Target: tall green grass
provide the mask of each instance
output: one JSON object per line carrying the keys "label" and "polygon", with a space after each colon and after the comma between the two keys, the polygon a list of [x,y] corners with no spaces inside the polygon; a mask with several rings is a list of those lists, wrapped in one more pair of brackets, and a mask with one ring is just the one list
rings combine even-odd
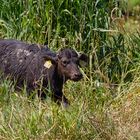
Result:
{"label": "tall green grass", "polygon": [[116,6],[119,10],[114,13],[116,17],[121,17],[122,12],[116,0],[106,2],[103,0],[42,0],[39,1],[35,0],[0,0],[0,38],[10,38],[17,39],[29,42],[44,44],[48,44],[52,50],[57,50],[64,47],[71,47],[79,51],[82,51],[88,54],[90,58],[90,62],[88,67],[82,70],[85,79],[77,83],[69,82],[65,85],[64,92],[71,102],[71,106],[66,109],[59,107],[54,103],[48,97],[45,102],[41,102],[38,98],[31,102],[27,98],[24,90],[20,92],[14,90],[14,85],[11,81],[5,80],[0,84],[0,139],[10,140],[21,139],[68,139],[94,139],[96,140],[101,139],[110,140],[119,139],[123,138],[128,139],[135,138],[132,133],[129,132],[129,136],[127,138],[127,131],[121,134],[122,122],[123,119],[118,123],[113,113],[117,113],[121,103],[125,103],[122,97],[128,96],[132,85],[133,89],[138,86],[139,66],[140,55],[139,54],[140,36],[139,31],[131,33],[131,28],[128,32],[125,28],[120,32],[118,24],[113,29],[114,22],[111,18],[111,12]]}

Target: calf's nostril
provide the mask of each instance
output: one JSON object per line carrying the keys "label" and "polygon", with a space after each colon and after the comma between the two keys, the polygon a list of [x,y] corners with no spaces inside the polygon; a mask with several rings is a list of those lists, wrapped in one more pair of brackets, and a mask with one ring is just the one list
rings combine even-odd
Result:
{"label": "calf's nostril", "polygon": [[74,76],[77,77],[82,77],[82,74],[80,73],[75,73]]}

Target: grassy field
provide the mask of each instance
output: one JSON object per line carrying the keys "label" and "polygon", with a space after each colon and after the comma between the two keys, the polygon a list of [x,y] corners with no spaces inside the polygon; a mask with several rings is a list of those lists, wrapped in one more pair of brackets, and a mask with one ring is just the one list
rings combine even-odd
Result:
{"label": "grassy field", "polygon": [[[123,18],[121,9],[115,0],[107,2],[100,0],[75,0],[71,1],[67,0],[39,0],[41,1],[33,0],[0,0],[0,38],[12,38],[34,43],[47,44],[51,49],[55,51],[61,48],[68,47],[74,48],[78,51],[82,51],[88,54],[90,58],[89,67],[81,69],[84,76],[83,80],[77,83],[69,81],[64,85],[64,92],[70,101],[71,103],[70,108],[65,109],[56,105],[49,97],[42,103],[37,97],[31,102],[26,96],[25,90],[19,92],[14,89],[14,83],[5,79],[6,80],[0,83],[0,140],[77,140],[139,140],[140,138],[140,82],[140,46],[140,39],[139,12],[135,13],[135,15],[127,20],[127,21]],[[114,7],[115,8],[120,10],[113,11]]]}

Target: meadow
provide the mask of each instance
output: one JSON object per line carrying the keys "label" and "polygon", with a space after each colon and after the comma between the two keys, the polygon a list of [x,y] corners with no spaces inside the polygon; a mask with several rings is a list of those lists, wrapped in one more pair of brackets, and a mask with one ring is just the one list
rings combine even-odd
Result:
{"label": "meadow", "polygon": [[[118,4],[117,0],[108,1],[100,0],[22,0],[0,0],[0,38],[10,39],[8,38],[16,39],[32,43],[48,44],[49,48],[55,51],[59,50],[61,48],[70,47],[88,54],[90,61],[88,67],[80,69],[85,77],[80,81],[74,82],[68,81],[64,87],[64,92],[72,104],[66,109],[54,103],[49,96],[43,103],[37,96],[32,102],[27,98],[25,88],[20,92],[15,90],[13,82],[6,79],[0,83],[0,140],[84,140],[140,140],[140,134],[140,77],[140,27],[139,23],[140,17],[140,7],[134,4],[135,7],[127,9],[127,3]],[[128,9],[131,14],[131,17],[124,17]]]}

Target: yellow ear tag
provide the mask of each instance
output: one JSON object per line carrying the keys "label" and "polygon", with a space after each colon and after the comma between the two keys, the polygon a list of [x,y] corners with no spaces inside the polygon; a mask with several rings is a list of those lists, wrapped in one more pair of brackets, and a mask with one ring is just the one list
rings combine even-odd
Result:
{"label": "yellow ear tag", "polygon": [[52,65],[51,61],[49,60],[45,62],[44,65],[45,67],[49,69]]}

